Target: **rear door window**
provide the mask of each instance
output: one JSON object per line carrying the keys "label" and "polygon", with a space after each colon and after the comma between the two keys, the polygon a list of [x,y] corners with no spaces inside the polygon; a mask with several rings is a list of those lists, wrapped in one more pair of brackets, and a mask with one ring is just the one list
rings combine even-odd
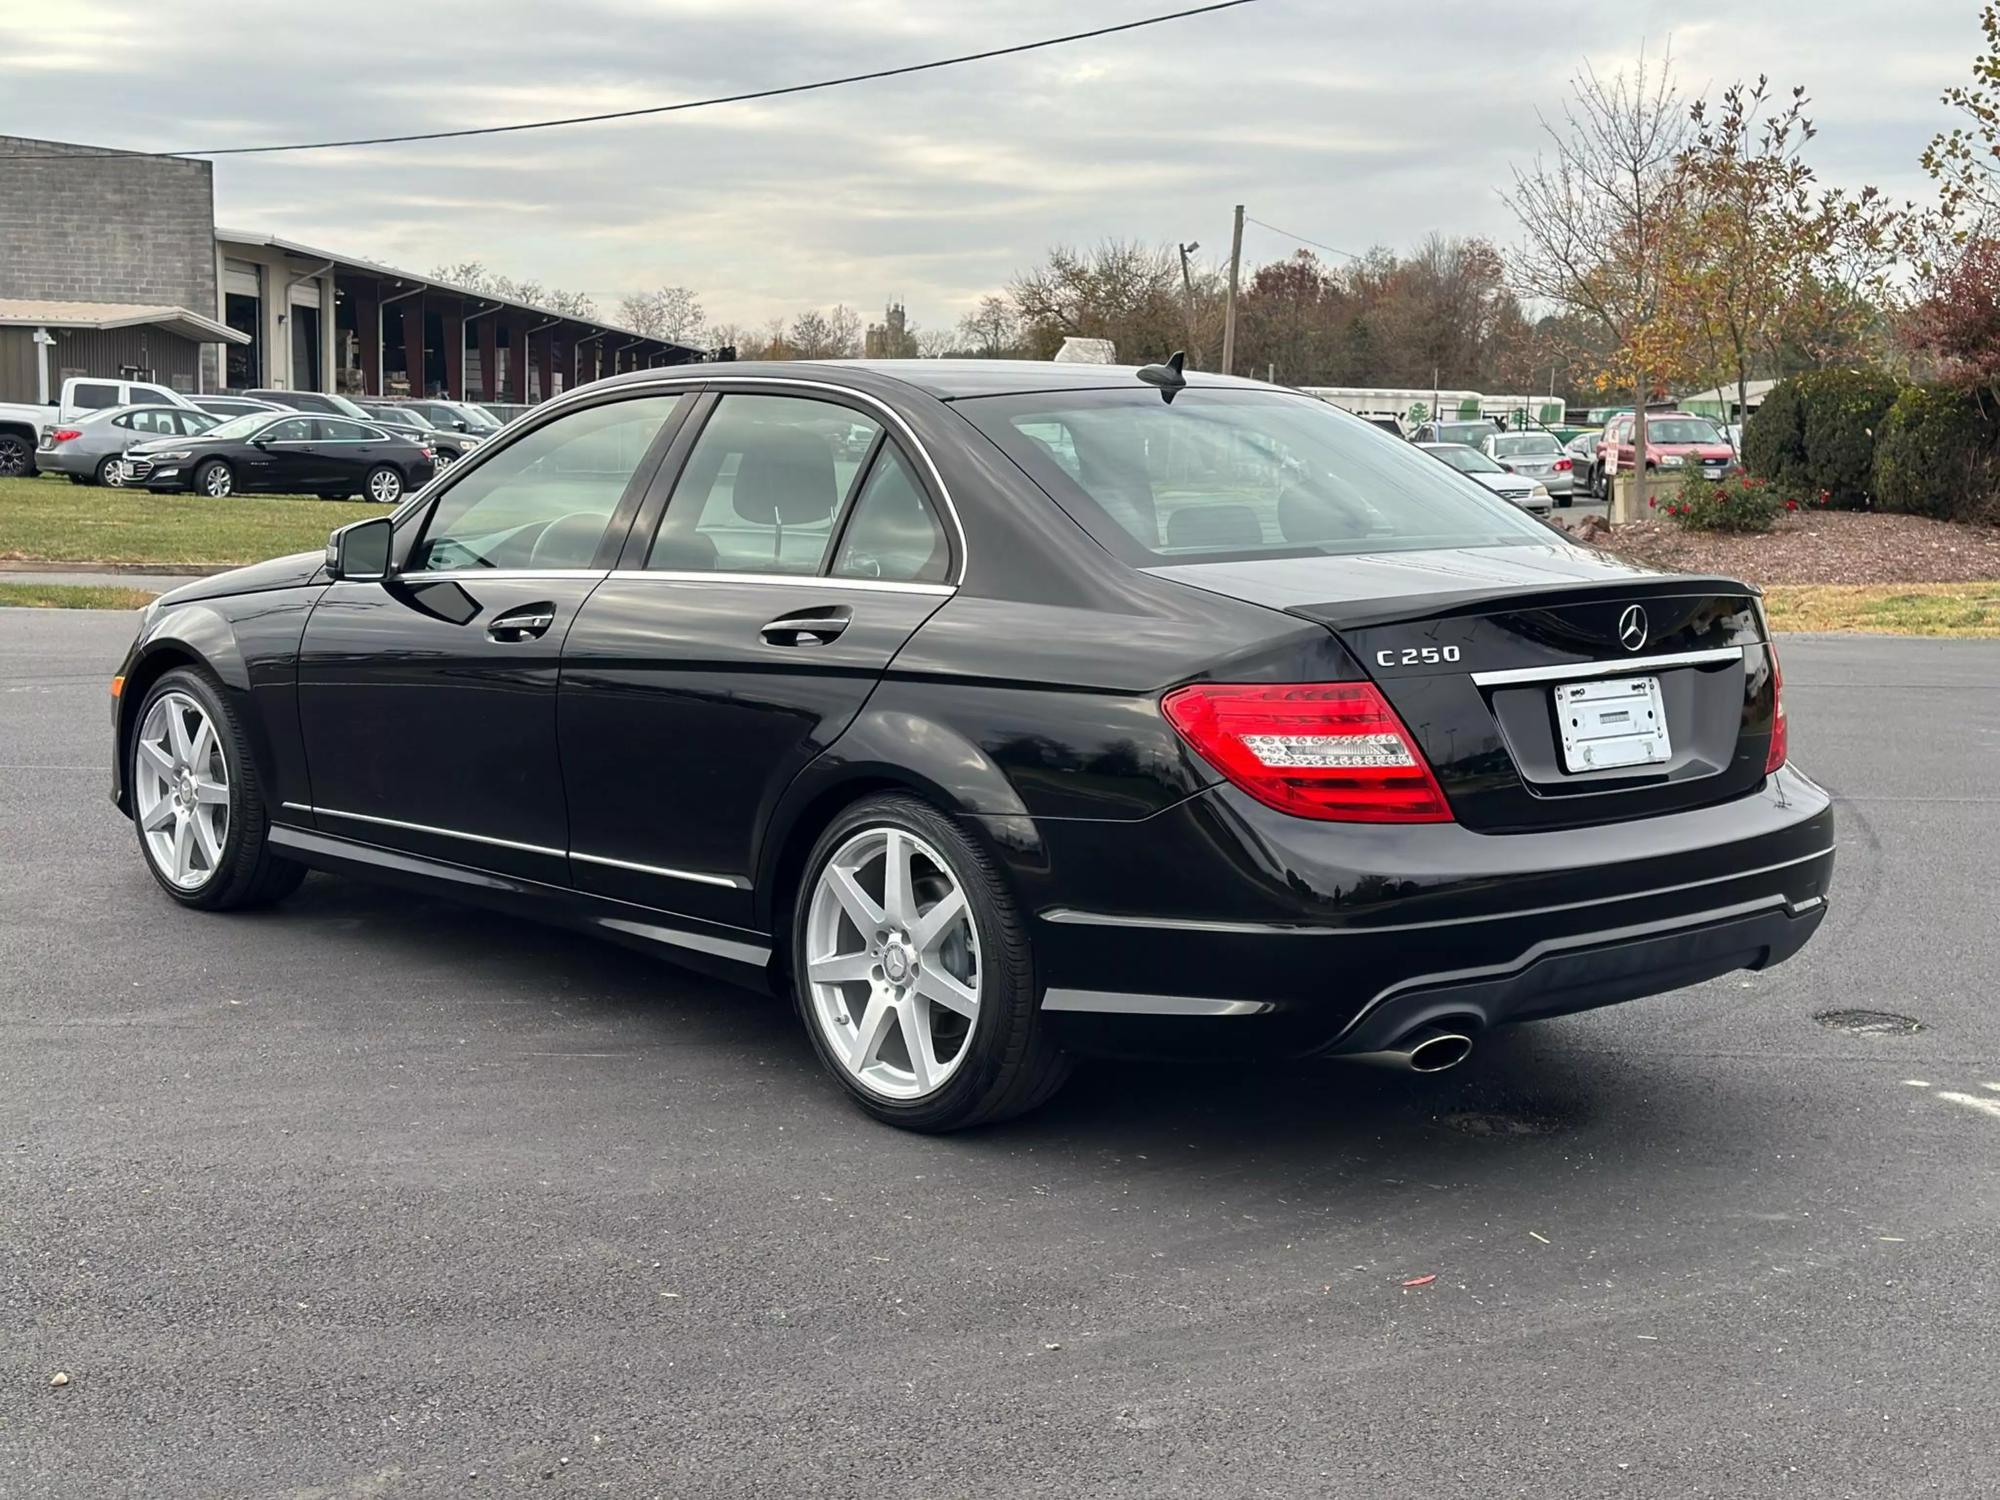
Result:
{"label": "rear door window", "polygon": [[950,550],[945,531],[911,465],[894,443],[884,443],[856,500],[842,535],[839,553],[832,571],[836,577],[942,584],[950,574]]}
{"label": "rear door window", "polygon": [[70,404],[77,409],[100,410],[115,407],[122,404],[118,386],[112,383],[96,382],[78,382],[72,389]]}
{"label": "rear door window", "polygon": [[771,574],[817,574],[825,563],[839,516],[881,427],[852,408],[821,400],[747,393],[724,395],[708,419],[674,487],[646,564],[653,569]]}

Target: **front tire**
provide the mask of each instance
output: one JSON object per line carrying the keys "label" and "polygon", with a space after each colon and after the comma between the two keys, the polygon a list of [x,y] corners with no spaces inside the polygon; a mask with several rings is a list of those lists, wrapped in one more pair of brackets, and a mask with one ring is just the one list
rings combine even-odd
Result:
{"label": "front tire", "polygon": [[846,810],[822,833],[807,861],[792,915],[792,982],[796,1003],[817,1054],[855,1103],[880,1121],[914,1131],[939,1133],[1002,1120],[1040,1105],[1067,1077],[1070,1061],[1054,1046],[1039,1011],[1040,996],[1027,930],[994,863],[950,818],[915,798],[896,795],[870,798]]}
{"label": "front tire", "polygon": [[241,725],[213,680],[197,669],[179,668],[165,674],[150,689],[139,711],[126,762],[134,822],[147,866],[162,889],[180,905],[200,910],[222,910],[271,903],[293,892],[304,878],[305,867],[276,855],[268,845],[269,813]]}
{"label": "front tire", "polygon": [[201,464],[194,473],[193,485],[196,492],[210,498],[222,499],[230,497],[234,492],[234,476],[232,468],[225,460],[211,459]]}
{"label": "front tire", "polygon": [[34,451],[30,441],[14,432],[0,433],[0,478],[14,478],[31,477],[35,472]]}

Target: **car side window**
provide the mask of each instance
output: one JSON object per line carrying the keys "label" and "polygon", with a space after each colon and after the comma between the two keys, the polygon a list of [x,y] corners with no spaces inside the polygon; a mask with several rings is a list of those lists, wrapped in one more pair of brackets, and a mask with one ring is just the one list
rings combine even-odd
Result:
{"label": "car side window", "polygon": [[120,405],[118,388],[114,384],[90,382],[80,382],[72,388],[71,405],[79,409],[100,410]]}
{"label": "car side window", "polygon": [[213,416],[193,411],[180,411],[170,415],[170,420],[178,423],[181,435],[198,435],[217,425],[218,419]]}
{"label": "car side window", "polygon": [[181,435],[174,419],[175,414],[169,411],[143,411],[132,414],[131,425],[137,430],[170,436]]}
{"label": "car side window", "polygon": [[683,397],[679,395],[653,395],[599,404],[558,417],[462,471],[438,497],[422,538],[410,554],[409,571],[477,568],[577,568],[589,566],[622,495]]}
{"label": "car side window", "polygon": [[650,550],[647,565],[652,569],[752,573],[817,574],[825,561],[838,520],[861,465],[881,429],[878,423],[849,407],[821,400],[758,394],[724,395],[705,425],[671,494],[664,520]]}
{"label": "car side window", "polygon": [[303,442],[312,440],[314,435],[312,418],[299,417],[281,421],[263,429],[257,436],[271,442]]}
{"label": "car side window", "polygon": [[857,498],[842,537],[840,551],[832,571],[835,576],[909,582],[942,583],[950,571],[950,550],[943,527],[909,462],[893,442],[884,444]]}

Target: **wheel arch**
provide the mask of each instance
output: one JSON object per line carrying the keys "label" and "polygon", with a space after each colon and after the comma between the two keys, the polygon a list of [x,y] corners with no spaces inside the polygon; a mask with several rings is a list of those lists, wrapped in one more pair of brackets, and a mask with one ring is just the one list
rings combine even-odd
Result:
{"label": "wheel arch", "polygon": [[789,785],[768,820],[756,865],[757,921],[778,938],[772,952],[790,959],[784,938],[804,867],[815,840],[842,810],[869,795],[907,793],[958,819],[968,836],[984,846],[1004,872],[1016,856],[994,844],[985,819],[994,813],[1031,827],[1026,807],[1001,769],[975,743],[946,725],[905,712],[865,712],[832,747]]}
{"label": "wheel arch", "polygon": [[259,777],[269,781],[270,750],[257,717],[246,709],[251,679],[229,622],[213,610],[194,603],[173,611],[161,629],[140,647],[120,686],[116,744],[120,809],[130,815],[131,790],[125,772],[131,752],[131,741],[145,697],[161,677],[181,666],[203,671],[219,683],[232,702],[258,764]]}

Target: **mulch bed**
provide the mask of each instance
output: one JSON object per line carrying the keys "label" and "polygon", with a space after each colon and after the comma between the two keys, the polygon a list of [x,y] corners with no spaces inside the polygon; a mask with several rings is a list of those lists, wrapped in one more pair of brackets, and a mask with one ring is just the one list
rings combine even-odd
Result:
{"label": "mulch bed", "polygon": [[1769,534],[1734,534],[1685,531],[1670,522],[1649,520],[1620,527],[1606,534],[1571,526],[1572,534],[1612,554],[1663,569],[1731,576],[1759,584],[1885,584],[2000,580],[2000,528],[1975,527],[1898,514],[1824,511],[1783,517]]}

